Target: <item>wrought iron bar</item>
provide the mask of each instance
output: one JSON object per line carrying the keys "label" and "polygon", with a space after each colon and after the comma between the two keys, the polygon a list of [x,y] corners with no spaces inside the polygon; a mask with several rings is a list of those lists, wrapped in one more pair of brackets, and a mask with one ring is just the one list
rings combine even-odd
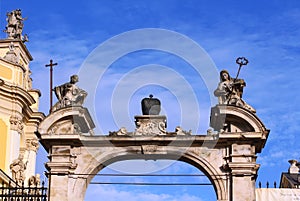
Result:
{"label": "wrought iron bar", "polygon": [[90,184],[97,184],[114,185],[144,185],[161,186],[192,186],[204,186],[213,185],[210,183],[151,183],[143,182],[145,183],[135,182],[90,182]]}
{"label": "wrought iron bar", "polygon": [[[137,176],[144,177],[159,177],[157,176],[164,177],[170,177],[174,176],[183,177],[190,177],[205,176],[206,178],[206,175],[202,174],[67,174],[69,175],[86,176],[84,175],[99,176],[106,176],[127,177],[131,177],[129,176],[135,177],[139,177]],[[55,173],[47,173],[45,172],[46,175],[59,175]],[[220,175],[213,175],[216,176],[222,176]]]}
{"label": "wrought iron bar", "polygon": [[[270,183],[268,180],[266,183],[266,188],[269,188],[271,184]],[[258,188],[263,188],[262,185],[261,181],[259,181],[258,186]],[[276,181],[274,181],[273,186],[273,188],[277,188],[277,184]]]}
{"label": "wrought iron bar", "polygon": [[13,187],[8,185],[9,186],[4,186],[4,183],[2,183],[0,194],[0,200],[5,201],[47,201],[48,196],[47,195],[47,188],[44,187],[44,182],[43,182],[41,187],[35,186],[31,186],[25,187],[23,182],[22,186],[17,186]]}

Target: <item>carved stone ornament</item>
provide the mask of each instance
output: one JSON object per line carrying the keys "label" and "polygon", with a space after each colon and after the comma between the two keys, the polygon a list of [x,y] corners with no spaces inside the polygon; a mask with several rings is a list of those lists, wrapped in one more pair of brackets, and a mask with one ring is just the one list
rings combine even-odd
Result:
{"label": "carved stone ornament", "polygon": [[176,136],[177,135],[191,135],[192,133],[192,131],[191,130],[187,131],[184,130],[179,126],[178,125],[175,129]]}
{"label": "carved stone ornament", "polygon": [[205,157],[203,158],[208,157],[209,157],[211,153],[211,152],[208,148],[204,147],[191,147],[188,149],[188,153],[189,152],[193,153],[200,157]]}
{"label": "carved stone ornament", "polygon": [[179,135],[183,136],[192,134],[192,130],[186,131],[184,130],[179,126],[176,127],[175,132],[168,132],[166,131],[167,123],[166,116],[162,115],[158,115],[160,111],[160,100],[153,98],[153,95],[150,95],[149,98],[144,98],[141,102],[142,107],[143,115],[139,116],[135,116],[135,122],[136,128],[134,132],[127,132],[126,128],[123,127],[116,131],[109,132],[109,136],[175,136]]}
{"label": "carved stone ornament", "polygon": [[142,154],[152,154],[157,151],[158,146],[156,145],[141,145],[141,150]]}
{"label": "carved stone ornament", "polygon": [[219,138],[219,132],[217,131],[215,131],[211,128],[210,127],[207,131],[207,136],[213,137],[211,138],[214,140],[215,140]]}
{"label": "carved stone ornament", "polygon": [[16,131],[20,134],[24,133],[23,132],[24,125],[21,118],[14,115],[12,116],[11,116],[9,121],[10,121],[11,126],[11,130],[15,130]]}
{"label": "carved stone ornament", "polygon": [[9,46],[9,50],[3,58],[4,59],[13,63],[17,63],[18,65],[19,61],[19,58],[16,53],[15,50],[14,44],[11,42],[11,44]]}
{"label": "carved stone ornament", "polygon": [[131,135],[126,131],[128,130],[124,127],[121,127],[118,131],[114,131],[110,132],[112,131],[109,132],[109,136],[124,136]]}
{"label": "carved stone ornament", "polygon": [[28,182],[28,186],[35,187],[40,187],[40,174],[37,174],[34,176],[29,177]]}
{"label": "carved stone ornament", "polygon": [[81,130],[79,125],[78,124],[73,122],[72,119],[68,119],[66,120],[62,120],[53,124],[49,129],[48,133],[51,134],[81,134]]}
{"label": "carved stone ornament", "polygon": [[26,149],[30,151],[35,151],[36,153],[39,147],[39,141],[36,139],[26,139]]}
{"label": "carved stone ornament", "polygon": [[135,135],[151,136],[160,135],[166,135],[166,118],[165,116],[151,115],[145,115],[141,116],[135,116],[136,122],[135,120],[136,126]]}

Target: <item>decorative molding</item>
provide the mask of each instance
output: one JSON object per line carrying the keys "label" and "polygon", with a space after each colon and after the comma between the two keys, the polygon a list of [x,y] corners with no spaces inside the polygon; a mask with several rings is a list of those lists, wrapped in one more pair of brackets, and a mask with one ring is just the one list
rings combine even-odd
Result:
{"label": "decorative molding", "polygon": [[13,63],[19,64],[19,60],[20,56],[16,54],[15,49],[13,42],[11,42],[9,46],[9,50],[3,58],[4,59]]}
{"label": "decorative molding", "polygon": [[192,133],[192,131],[191,130],[187,131],[183,130],[180,126],[177,126],[175,129],[176,135],[191,135]]}
{"label": "decorative molding", "polygon": [[10,122],[11,127],[10,125],[11,130],[15,130],[16,131],[20,134],[23,134],[24,124],[22,120],[23,119],[17,116],[13,115],[12,115],[9,120]]}
{"label": "decorative molding", "polygon": [[156,145],[141,145],[141,150],[142,154],[152,154],[157,151],[158,146]]}
{"label": "decorative molding", "polygon": [[190,147],[187,152],[190,152],[196,154],[197,156],[205,158],[210,156],[211,154],[211,150],[205,147]]}
{"label": "decorative molding", "polygon": [[135,129],[134,135],[141,136],[149,136],[162,135],[166,135],[166,118],[165,116],[153,115],[144,115],[142,116],[135,116],[136,122],[135,120],[136,127],[136,131]]}
{"label": "decorative molding", "polygon": [[49,129],[48,132],[50,134],[81,134],[81,130],[80,126],[76,123],[74,123],[73,124],[72,119],[66,119],[68,120],[63,120],[59,122],[54,123]]}
{"label": "decorative molding", "polygon": [[126,136],[130,134],[128,133],[126,128],[125,127],[121,127],[118,131],[109,131],[109,136]]}
{"label": "decorative molding", "polygon": [[37,152],[38,148],[39,148],[39,144],[37,139],[26,139],[26,149],[29,151],[33,151]]}

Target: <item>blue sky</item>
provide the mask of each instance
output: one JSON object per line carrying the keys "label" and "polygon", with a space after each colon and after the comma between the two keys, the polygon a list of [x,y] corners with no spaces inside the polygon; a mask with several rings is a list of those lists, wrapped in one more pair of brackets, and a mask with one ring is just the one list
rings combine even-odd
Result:
{"label": "blue sky", "polygon": [[[245,79],[247,85],[244,91],[244,99],[257,110],[257,115],[271,131],[265,147],[257,160],[261,165],[257,181],[279,181],[281,172],[287,171],[289,159],[299,159],[299,134],[300,110],[299,105],[300,97],[298,93],[300,70],[298,62],[300,58],[300,2],[296,0],[283,1],[279,0],[249,0],[245,1],[221,0],[195,0],[183,1],[177,0],[145,1],[101,1],[97,0],[81,1],[32,1],[0,0],[0,27],[4,30],[6,23],[6,12],[21,7],[23,16],[27,18],[23,33],[28,33],[30,41],[26,44],[34,59],[31,65],[33,86],[42,92],[40,110],[48,114],[48,85],[49,69],[43,67],[52,59],[60,64],[54,70],[54,86],[68,81],[71,74],[91,75],[95,72],[86,71],[86,65],[101,48],[101,44],[117,39],[124,34],[137,29],[141,30],[151,28],[171,31],[192,40],[202,48],[205,61],[215,67],[210,69],[212,73],[226,68],[232,76],[237,73],[236,57],[246,56],[250,62],[240,73],[240,77]],[[125,126],[133,130],[132,117],[140,113],[139,101],[150,93],[161,99],[163,106],[163,113],[168,116],[168,130],[173,130],[176,125],[182,125],[187,130],[191,128],[194,134],[202,134],[208,127],[210,106],[217,100],[211,100],[207,79],[197,72],[193,66],[177,54],[156,49],[140,49],[118,57],[98,80],[92,85],[97,87],[90,97],[95,97],[96,103],[91,110],[95,111],[95,120],[101,134]],[[139,198],[145,200],[188,200],[195,201],[210,199],[203,195],[202,187],[195,189],[190,187],[168,188],[143,187],[98,186],[89,188],[87,198],[95,196],[95,192],[111,194],[111,200],[120,200],[125,197],[132,200]],[[170,163],[169,169],[163,169],[172,173],[184,170],[185,173],[195,173],[200,172],[189,165],[180,163]],[[142,37],[126,39],[136,45],[148,40]],[[44,153],[40,150],[38,170],[42,172],[42,164],[45,159]],[[168,47],[175,48],[177,44],[171,43]],[[124,87],[129,89],[130,93],[124,93]],[[1,39],[5,37],[5,33],[0,32]],[[191,112],[193,108],[198,108],[196,112]],[[126,110],[122,110],[121,104],[125,106]],[[119,101],[125,96],[125,102]],[[168,75],[173,79],[167,80]],[[143,77],[146,72],[147,78]],[[84,80],[78,83],[83,84]]]}

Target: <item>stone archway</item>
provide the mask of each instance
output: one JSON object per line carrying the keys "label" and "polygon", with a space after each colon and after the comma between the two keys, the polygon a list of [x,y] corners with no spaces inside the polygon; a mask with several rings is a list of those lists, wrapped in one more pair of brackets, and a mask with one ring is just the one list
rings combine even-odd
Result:
{"label": "stone archway", "polygon": [[[161,154],[159,150],[149,158],[148,156],[143,157],[138,155],[129,157],[128,156],[132,150],[121,150],[118,153],[117,149],[104,157],[99,157],[93,162],[95,163],[86,164],[82,173],[87,175],[84,185],[88,184],[93,179],[95,174],[96,174],[100,171],[105,167],[115,162],[131,159],[145,159],[149,160],[150,158],[156,160],[165,159],[173,160],[182,161],[195,167],[204,173],[208,178],[211,182],[215,190],[216,197],[221,198],[218,200],[226,200],[226,195],[222,192],[226,192],[223,180],[224,180],[223,175],[219,175],[219,172],[204,158],[197,155],[194,150],[190,150],[184,153],[181,152],[174,149],[174,147],[172,147],[164,150],[165,153]],[[77,182],[81,187],[78,189],[83,188],[81,181],[75,179],[74,186],[77,186]],[[73,194],[77,191],[74,189]],[[89,168],[91,167],[96,167],[93,169]],[[105,166],[102,165],[105,164]]]}
{"label": "stone archway", "polygon": [[259,166],[256,162],[256,154],[261,152],[269,133],[257,116],[244,108],[233,106],[216,105],[211,111],[211,126],[216,131],[209,131],[204,135],[192,135],[178,127],[175,132],[166,132],[164,126],[166,122],[166,116],[151,115],[136,116],[136,131],[131,133],[122,128],[118,131],[99,136],[93,134],[94,125],[87,109],[80,106],[62,108],[50,114],[40,125],[37,134],[42,144],[49,154],[49,162],[45,165],[49,172],[49,195],[51,201],[66,200],[83,200],[85,192],[94,175],[106,166],[115,162],[130,159],[168,159],[184,161],[194,166],[206,174],[214,186],[218,201],[250,201],[255,200],[255,181]]}

